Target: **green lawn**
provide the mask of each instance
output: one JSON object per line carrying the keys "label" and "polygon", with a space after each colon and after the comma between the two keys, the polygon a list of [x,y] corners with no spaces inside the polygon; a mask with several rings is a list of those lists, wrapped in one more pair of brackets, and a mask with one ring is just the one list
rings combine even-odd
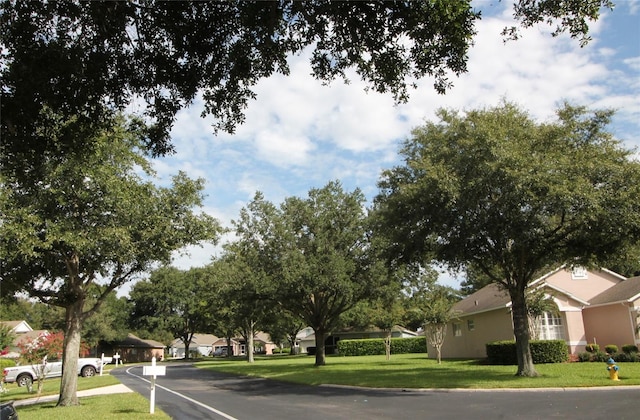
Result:
{"label": "green lawn", "polygon": [[340,357],[328,357],[326,366],[314,367],[314,358],[310,356],[259,357],[252,365],[241,359],[220,359],[198,362],[196,366],[223,372],[268,378],[311,385],[332,384],[384,388],[444,388],[483,389],[518,388],[581,387],[633,385],[640,385],[640,363],[618,363],[620,382],[610,381],[606,363],[572,363],[535,365],[540,376],[536,378],[525,378],[515,377],[517,366],[490,366],[467,360],[444,361],[440,366],[432,359],[428,359],[425,354],[392,355],[390,362],[383,356]]}
{"label": "green lawn", "polygon": [[149,414],[149,401],[139,394],[134,393],[84,397],[80,399],[80,405],[71,407],[55,407],[55,402],[44,403],[15,407],[20,420],[63,420],[110,419],[116,420],[124,418],[129,419],[171,419],[156,406],[154,414]]}
{"label": "green lawn", "polygon": [[[97,375],[93,377],[78,377],[78,391],[82,390],[118,384],[121,382],[118,379],[112,376],[107,372],[101,376]],[[31,398],[36,398],[37,385],[34,381],[33,388],[33,392],[29,394],[27,387],[19,387],[14,383],[4,385],[9,392],[0,395],[0,401],[11,400],[19,400]],[[60,378],[44,379],[44,386],[42,396],[59,394],[60,386]]]}
{"label": "green lawn", "polygon": [[[171,419],[156,406],[154,415],[149,414],[149,401],[141,395],[136,393],[103,395],[80,398],[80,405],[72,407],[56,407],[56,401],[16,407],[20,420],[39,420],[45,418],[49,420],[84,420],[93,418],[108,419],[119,419],[123,418],[132,419]],[[86,378],[78,377],[78,391],[112,385],[121,383],[118,379],[110,375],[108,371],[102,375]],[[15,384],[6,384],[8,392],[0,395],[0,401],[12,400],[17,401],[30,398],[35,398],[37,384],[34,384],[34,392],[29,394],[26,387],[19,387]],[[45,379],[42,396],[59,394],[60,378]]]}

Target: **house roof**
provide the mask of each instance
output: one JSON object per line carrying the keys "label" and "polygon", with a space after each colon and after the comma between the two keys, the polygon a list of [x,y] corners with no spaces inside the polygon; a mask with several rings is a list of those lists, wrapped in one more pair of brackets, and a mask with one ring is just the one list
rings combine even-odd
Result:
{"label": "house roof", "polygon": [[623,281],[595,296],[590,302],[591,306],[602,305],[620,302],[631,302],[640,298],[640,275]]}
{"label": "house roof", "polygon": [[502,288],[497,284],[491,283],[458,302],[451,309],[461,315],[467,315],[489,311],[504,307],[505,308],[509,307],[510,303],[510,297],[507,291]]}
{"label": "house roof", "polygon": [[[546,282],[549,277],[559,271],[559,268],[546,274],[529,284],[529,288],[536,287],[547,287],[563,294],[581,304],[592,307],[594,306],[610,304],[618,302],[631,302],[640,298],[640,276],[624,280],[624,277],[609,270],[600,269],[623,279],[621,282],[597,295],[588,302],[567,291]],[[495,283],[492,283],[468,296],[454,305],[452,310],[464,316],[495,310],[504,307],[511,307],[511,302],[508,292]]]}
{"label": "house roof", "polygon": [[124,340],[115,341],[114,346],[120,347],[151,348],[164,348],[165,346],[164,344],[154,340],[146,339],[148,340],[142,339],[130,333]]}
{"label": "house roof", "polygon": [[41,335],[45,336],[50,333],[46,330],[33,330],[27,332],[18,334],[15,338],[12,343],[13,347],[19,347],[35,340]]}
{"label": "house roof", "polygon": [[17,332],[21,332],[17,330],[22,330],[33,331],[33,330],[25,320],[10,320],[8,321],[0,321],[0,325],[3,325],[9,327],[12,331]]}

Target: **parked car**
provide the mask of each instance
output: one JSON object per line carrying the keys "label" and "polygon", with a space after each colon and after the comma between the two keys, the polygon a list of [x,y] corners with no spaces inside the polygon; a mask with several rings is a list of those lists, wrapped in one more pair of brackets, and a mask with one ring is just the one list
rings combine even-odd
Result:
{"label": "parked car", "polygon": [[227,347],[221,347],[219,348],[218,348],[213,352],[213,356],[226,357],[228,352]]}
{"label": "parked car", "polygon": [[[45,378],[62,377],[62,360],[34,366],[30,365],[8,367],[3,370],[3,376],[4,382],[9,383],[15,382],[19,386],[26,386],[32,383],[38,376],[36,372],[44,368]],[[84,377],[90,377],[95,375],[100,369],[103,366],[110,362],[112,358],[105,358],[103,363],[102,358],[79,358],[78,363],[78,374]]]}
{"label": "parked car", "polygon": [[3,420],[18,420],[18,415],[13,405],[14,401],[6,401],[0,403],[0,419]]}

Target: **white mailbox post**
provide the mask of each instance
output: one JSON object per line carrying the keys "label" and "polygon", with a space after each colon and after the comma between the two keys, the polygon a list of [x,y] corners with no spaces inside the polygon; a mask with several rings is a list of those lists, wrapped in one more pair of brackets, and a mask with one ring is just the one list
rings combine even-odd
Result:
{"label": "white mailbox post", "polygon": [[154,414],[155,408],[155,384],[156,376],[166,376],[166,366],[162,366],[156,365],[156,358],[155,355],[152,359],[152,363],[151,366],[143,366],[143,376],[152,376],[151,382],[150,405],[150,414]]}

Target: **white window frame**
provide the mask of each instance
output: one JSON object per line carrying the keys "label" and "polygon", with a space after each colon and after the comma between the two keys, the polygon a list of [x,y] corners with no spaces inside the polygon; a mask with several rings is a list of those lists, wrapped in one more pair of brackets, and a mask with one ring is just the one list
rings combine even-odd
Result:
{"label": "white window frame", "polygon": [[548,312],[544,312],[540,318],[540,323],[539,340],[565,340],[564,322],[562,318],[562,314],[553,314]]}
{"label": "white window frame", "polygon": [[462,328],[460,323],[453,323],[452,325],[452,329],[454,337],[461,337],[462,335]]}

